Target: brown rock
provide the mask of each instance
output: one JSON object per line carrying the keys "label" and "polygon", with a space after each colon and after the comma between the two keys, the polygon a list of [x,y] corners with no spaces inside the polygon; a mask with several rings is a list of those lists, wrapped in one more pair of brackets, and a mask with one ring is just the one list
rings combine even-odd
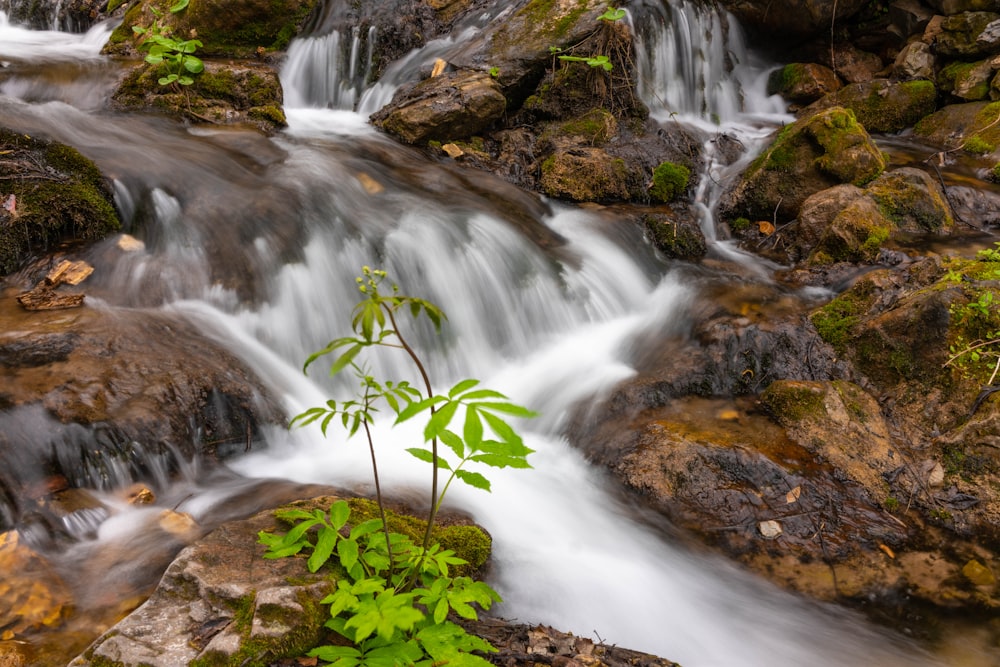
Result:
{"label": "brown rock", "polygon": [[506,100],[497,81],[486,72],[467,70],[459,70],[426,79],[411,89],[398,94],[391,103],[372,116],[373,123],[406,143],[423,144],[429,141],[444,141],[468,138],[485,130],[502,117],[506,106]]}

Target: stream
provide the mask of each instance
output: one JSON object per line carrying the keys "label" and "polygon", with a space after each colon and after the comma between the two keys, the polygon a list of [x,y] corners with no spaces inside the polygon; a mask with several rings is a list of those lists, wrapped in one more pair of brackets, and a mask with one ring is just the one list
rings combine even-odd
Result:
{"label": "stream", "polygon": [[[133,309],[152,309],[192,323],[256,369],[291,414],[351,392],[351,382],[328,379],[321,363],[303,376],[303,359],[333,338],[347,333],[361,265],[384,268],[405,292],[437,302],[449,317],[440,338],[423,327],[414,332],[439,389],[471,376],[541,413],[539,418],[517,424],[534,453],[531,470],[489,470],[493,493],[454,488],[447,504],[471,513],[494,537],[492,584],[504,598],[496,613],[669,658],[689,667],[977,665],[948,658],[848,611],[799,599],[677,540],[657,517],[630,502],[562,436],[568,416],[637,371],[627,363],[643,340],[665,340],[690,328],[707,269],[726,281],[725,268],[696,268],[659,258],[637,230],[606,212],[538,200],[493,177],[430,161],[373,130],[366,115],[423,65],[460,44],[461,35],[434,43],[391,67],[378,85],[365,88],[366,54],[357,35],[319,34],[293,41],[282,75],[290,128],[272,139],[234,128],[189,128],[157,117],[110,113],[103,108],[120,66],[98,54],[111,29],[100,25],[83,34],[22,30],[0,13],[0,59],[15,73],[0,80],[0,118],[5,126],[52,137],[78,148],[112,178],[128,232],[145,243],[144,249],[124,256],[108,254],[111,239],[84,254],[97,270],[87,284],[88,307],[111,313]],[[762,93],[768,67],[745,50],[736,25],[718,30],[720,14],[677,2],[670,11],[649,0],[633,18],[640,38],[640,93],[665,123],[673,113],[705,132],[731,134],[752,149],[786,116],[780,102]],[[209,474],[192,463],[176,481],[161,480],[160,505],[188,513],[205,526],[226,519],[224,507],[257,480],[289,480],[369,490],[368,450],[333,428],[325,439],[317,428],[271,429],[252,451],[229,461],[229,471]],[[716,230],[712,213],[722,183],[746,162],[724,167],[712,162],[696,196],[715,267],[739,267],[740,277],[770,285],[772,267],[736,249]],[[123,510],[119,515],[82,517],[79,543],[60,554],[65,571],[87,558],[98,545],[142,542],[147,510]],[[425,487],[429,471],[402,451],[415,434],[408,428],[376,424],[383,485],[405,496]],[[375,377],[412,378],[413,372],[398,355],[380,354],[371,361]],[[109,496],[132,481],[125,470],[121,479],[94,481],[97,492]],[[705,33],[726,36],[695,48]],[[720,63],[735,56],[736,69]]]}

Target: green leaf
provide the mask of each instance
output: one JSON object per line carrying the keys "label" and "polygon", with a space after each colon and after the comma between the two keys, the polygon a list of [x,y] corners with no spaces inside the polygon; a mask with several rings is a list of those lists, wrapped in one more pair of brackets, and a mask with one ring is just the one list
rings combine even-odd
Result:
{"label": "green leaf", "polygon": [[331,367],[329,374],[331,377],[335,375],[352,363],[353,359],[358,355],[363,348],[362,344],[357,344],[350,348],[337,359]]}
{"label": "green leaf", "polygon": [[518,417],[531,418],[538,416],[538,413],[522,406],[507,402],[478,402],[473,405],[482,410],[492,412],[498,412]]}
{"label": "green leaf", "polygon": [[519,469],[529,469],[532,467],[523,457],[509,456],[498,454],[479,454],[470,457],[470,460],[476,462],[496,468],[504,468],[509,467]]}
{"label": "green leaf", "polygon": [[351,539],[340,539],[337,544],[337,550],[342,566],[349,571],[353,568],[358,561],[359,557],[359,550],[358,541]]}
{"label": "green leaf", "polygon": [[465,445],[461,437],[449,430],[444,430],[439,435],[439,440],[453,451],[458,458],[465,459]]}
{"label": "green leaf", "polygon": [[357,339],[349,337],[343,337],[330,342],[327,346],[309,356],[303,366],[303,372],[306,372],[308,368],[315,360],[332,352],[341,347],[354,343],[358,343]]}
{"label": "green leaf", "polygon": [[360,664],[361,653],[356,647],[340,646],[319,646],[311,650],[306,654],[310,657],[316,657],[326,662],[333,663],[333,667],[353,667]]}
{"label": "green leaf", "polygon": [[314,573],[328,561],[338,540],[339,536],[336,530],[328,526],[322,526],[319,530],[316,545],[312,553],[307,561],[307,567],[309,571]]}
{"label": "green leaf", "polygon": [[204,64],[202,60],[194,56],[187,55],[184,60],[184,66],[186,70],[194,74],[201,73],[204,69]]}
{"label": "green leaf", "polygon": [[[429,450],[421,448],[410,448],[405,450],[412,455],[422,461],[429,463],[434,463],[435,459],[433,453]],[[438,456],[436,460],[437,467],[446,470],[451,470],[451,466],[446,460],[439,456]]]}
{"label": "green leaf", "polygon": [[475,407],[470,406],[467,410],[463,433],[464,437],[464,441],[471,451],[475,451],[479,449],[481,445],[483,437],[483,424],[478,411]]}
{"label": "green leaf", "polygon": [[491,489],[491,485],[487,478],[477,472],[462,470],[455,470],[455,476],[459,479],[469,485],[489,492]]}
{"label": "green leaf", "polygon": [[435,395],[422,400],[411,403],[398,415],[395,424],[399,424],[440,403],[447,400],[442,396]]}
{"label": "green leaf", "polygon": [[375,518],[366,521],[353,527],[350,533],[350,540],[357,540],[378,531],[382,529],[382,523],[381,519]]}
{"label": "green leaf", "polygon": [[448,396],[450,399],[454,399],[459,395],[478,385],[480,381],[473,379],[467,379],[458,383],[449,391]]}
{"label": "green leaf", "polygon": [[168,10],[173,13],[177,13],[184,10],[189,4],[190,0],[177,0]]}
{"label": "green leaf", "polygon": [[437,624],[441,624],[446,620],[449,610],[449,605],[446,598],[439,599],[434,608],[434,622]]}
{"label": "green leaf", "polygon": [[438,437],[447,428],[461,403],[450,401],[441,406],[430,418],[424,430],[424,438],[426,442]]}
{"label": "green leaf", "polygon": [[329,510],[330,522],[337,531],[345,526],[350,516],[350,508],[347,502],[343,500],[339,500],[332,505]]}

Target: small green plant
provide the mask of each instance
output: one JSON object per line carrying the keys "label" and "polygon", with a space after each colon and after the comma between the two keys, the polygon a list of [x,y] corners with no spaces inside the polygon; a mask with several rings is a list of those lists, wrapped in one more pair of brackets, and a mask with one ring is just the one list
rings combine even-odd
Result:
{"label": "small green plant", "polygon": [[[563,62],[582,62],[594,68],[601,68],[608,72],[612,71],[614,67],[608,55],[604,54],[596,54],[577,56],[570,53],[563,53],[564,49],[554,46],[549,46],[549,52]],[[597,21],[603,21],[611,23],[623,19],[627,13],[625,9],[609,6],[603,14],[597,17]]]}
{"label": "small green plant", "polygon": [[[453,614],[466,619],[477,619],[476,607],[487,609],[501,597],[486,584],[464,576],[450,577],[449,568],[466,562],[431,541],[432,530],[446,493],[455,480],[483,490],[490,490],[490,480],[469,466],[530,468],[527,457],[531,452],[506,418],[535,416],[530,410],[510,402],[502,393],[480,387],[477,379],[460,380],[445,393],[435,394],[425,365],[399,327],[401,314],[409,313],[414,319],[424,314],[438,331],[445,316],[437,306],[420,298],[401,295],[395,284],[388,295],[381,290],[387,273],[365,267],[357,281],[362,297],[351,316],[354,335],[336,339],[307,359],[305,369],[322,356],[335,354],[329,373],[335,375],[350,367],[360,383],[355,398],[308,409],[291,421],[296,426],[318,423],[325,436],[331,423],[338,423],[351,437],[363,431],[368,444],[380,517],[351,526],[348,503],[339,501],[326,512],[293,509],[279,512],[278,517],[295,525],[284,536],[261,532],[259,540],[269,548],[264,557],[280,558],[311,550],[306,566],[314,573],[330,561],[339,577],[336,591],[322,601],[330,606],[327,626],[351,642],[350,646],[320,646],[309,653],[340,667],[392,667],[396,665],[454,665],[458,667],[484,667],[490,663],[473,653],[495,651],[489,643],[470,634],[447,618]],[[425,419],[422,435],[425,446],[406,449],[413,457],[431,464],[430,507],[421,544],[388,529],[371,426],[380,407],[393,411],[396,425],[422,415]],[[407,381],[378,381],[356,362],[361,353],[373,347],[398,349],[410,358],[421,380],[422,390]],[[439,482],[439,470],[449,474],[442,487]]]}
{"label": "small green plant", "polygon": [[893,496],[889,495],[884,502],[884,507],[888,512],[893,513],[899,510],[900,506],[899,500]]}
{"label": "small green plant", "polygon": [[499,67],[494,66],[489,69],[489,75],[493,78],[495,79],[499,77],[499,73],[500,73]]}
{"label": "small green plant", "polygon": [[[165,64],[168,72],[157,80],[162,87],[173,84],[188,86],[194,82],[192,75],[201,73],[204,69],[204,62],[194,55],[203,44],[197,39],[178,40],[171,35],[172,28],[160,24],[164,14],[150,5],[150,9],[156,18],[150,28],[132,27],[133,32],[144,37],[138,48],[146,51],[145,62],[155,65]],[[168,9],[175,14],[184,10],[189,5],[189,0],[179,0]]]}

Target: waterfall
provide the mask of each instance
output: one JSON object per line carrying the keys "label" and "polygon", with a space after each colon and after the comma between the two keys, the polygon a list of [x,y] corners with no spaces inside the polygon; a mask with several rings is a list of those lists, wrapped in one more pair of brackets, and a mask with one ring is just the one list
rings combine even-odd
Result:
{"label": "waterfall", "polygon": [[754,61],[754,56],[748,51],[741,28],[733,17],[713,4],[682,0],[663,2],[645,0],[632,10],[635,15],[637,92],[656,118],[667,120],[675,115],[710,122],[716,125],[745,119],[749,116],[781,114],[785,111],[783,102],[766,94],[767,69]]}
{"label": "waterfall", "polygon": [[[637,370],[628,363],[639,340],[653,337],[664,345],[688,331],[703,294],[684,266],[661,263],[634,232],[618,232],[596,211],[541,203],[488,174],[477,175],[477,184],[506,202],[502,211],[449,168],[424,160],[365,127],[366,108],[464,35],[436,41],[386,70],[383,87],[369,85],[371,33],[359,30],[294,41],[282,77],[290,105],[291,130],[272,140],[228,130],[188,130],[143,117],[102,115],[61,103],[36,103],[2,90],[0,109],[6,124],[72,143],[114,177],[122,209],[147,216],[133,226],[147,244],[133,259],[108,261],[100,244],[86,256],[96,265],[89,303],[108,312],[148,307],[194,323],[258,371],[291,414],[350,393],[352,382],[328,378],[321,367],[304,377],[300,366],[307,355],[349,329],[356,274],[363,264],[386,268],[406,292],[438,303],[449,317],[440,337],[424,325],[413,332],[439,389],[472,375],[543,415],[518,425],[533,450],[533,469],[489,471],[493,494],[457,488],[448,502],[471,513],[494,537],[493,583],[505,598],[497,613],[675,659],[688,667],[761,667],[772,665],[920,667],[938,664],[917,646],[871,628],[853,614],[797,599],[753,578],[723,560],[687,550],[657,528],[657,518],[624,502],[611,479],[591,466],[561,435],[578,404],[596,401]],[[746,82],[731,82],[734,25],[723,31],[723,18],[684,4],[685,35],[666,36],[682,19],[650,29],[643,43],[703,46],[705,60],[668,55],[642,66],[652,82],[643,94],[666,101],[660,109],[735,122],[746,112]],[[325,439],[316,427],[290,431],[275,427],[266,432],[267,447],[232,461],[230,469],[245,477],[287,479],[365,489],[370,484],[366,451],[334,430]],[[401,450],[421,434],[380,421],[375,426],[384,485],[401,493],[424,488],[427,469]],[[195,469],[167,497],[172,506],[207,524],[215,507],[237,493],[224,478],[200,479]],[[47,32],[24,35],[0,22],[0,58],[11,40],[41,40],[27,58],[47,63],[64,45]],[[372,359],[371,371],[382,378],[407,378],[413,371],[391,350]],[[98,539],[124,535],[125,510]],[[698,94],[671,99],[688,81],[701,82]],[[724,44],[704,45],[704,31],[731,36]],[[238,295],[227,272],[250,285]],[[81,517],[88,528],[101,517]]]}

